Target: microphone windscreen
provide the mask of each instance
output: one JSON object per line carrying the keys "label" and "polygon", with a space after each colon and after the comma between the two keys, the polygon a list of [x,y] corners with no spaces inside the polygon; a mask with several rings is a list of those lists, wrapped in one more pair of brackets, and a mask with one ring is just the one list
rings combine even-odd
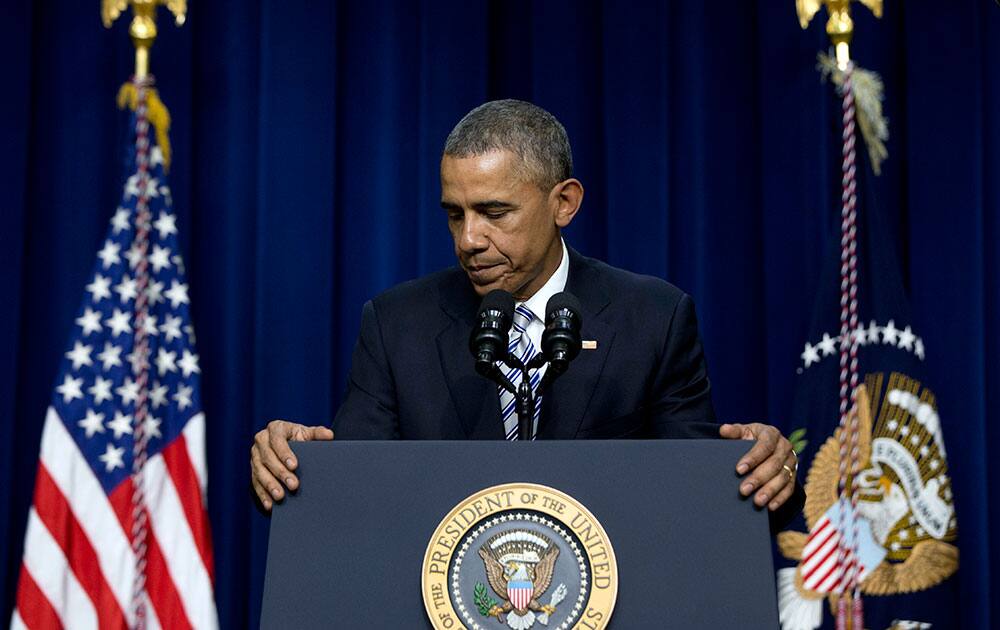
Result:
{"label": "microphone windscreen", "polygon": [[488,293],[483,299],[479,311],[480,314],[488,310],[500,310],[508,319],[512,321],[515,307],[515,300],[511,293],[501,289],[496,289]]}
{"label": "microphone windscreen", "polygon": [[567,309],[573,312],[577,319],[581,319],[581,308],[578,299],[570,293],[564,291],[553,295],[549,300],[546,307],[546,322],[551,319],[554,313],[561,309]]}

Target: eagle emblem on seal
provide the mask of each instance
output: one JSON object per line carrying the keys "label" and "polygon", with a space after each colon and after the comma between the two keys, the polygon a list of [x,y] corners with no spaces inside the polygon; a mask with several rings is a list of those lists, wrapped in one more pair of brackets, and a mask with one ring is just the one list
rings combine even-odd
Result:
{"label": "eagle emblem on seal", "polygon": [[[543,534],[533,531],[518,529],[496,534],[477,550],[483,562],[488,583],[500,600],[481,612],[516,630],[525,630],[533,626],[537,619],[544,625],[555,611],[555,606],[562,598],[553,596],[548,604],[542,604],[540,600],[552,583],[555,565],[559,555],[559,547]],[[477,599],[485,599],[483,587],[477,591]]]}
{"label": "eagle emblem on seal", "polygon": [[[783,630],[811,630],[822,625],[822,601],[828,598],[832,611],[845,589],[852,567],[857,566],[860,591],[868,596],[887,596],[929,589],[951,576],[958,569],[957,529],[943,437],[933,392],[902,373],[870,373],[857,391],[856,403],[851,413],[858,420],[858,456],[851,474],[857,494],[857,524],[850,505],[839,498],[839,429],[817,450],[805,483],[807,498],[803,511],[809,532],[785,531],[778,535],[778,548],[787,559],[799,561],[797,567],[778,570],[779,614]],[[852,544],[856,540],[857,556],[838,560],[836,550],[842,530]]]}

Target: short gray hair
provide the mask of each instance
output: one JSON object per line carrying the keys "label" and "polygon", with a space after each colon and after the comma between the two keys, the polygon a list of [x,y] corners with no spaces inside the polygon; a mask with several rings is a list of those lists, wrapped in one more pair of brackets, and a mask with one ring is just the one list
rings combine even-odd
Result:
{"label": "short gray hair", "polygon": [[495,150],[506,150],[518,155],[523,163],[522,177],[547,191],[557,183],[572,177],[572,155],[568,136],[562,124],[551,114],[542,108],[528,102],[511,99],[486,102],[472,110],[462,118],[450,133],[445,143],[444,155],[458,158],[482,155]]}

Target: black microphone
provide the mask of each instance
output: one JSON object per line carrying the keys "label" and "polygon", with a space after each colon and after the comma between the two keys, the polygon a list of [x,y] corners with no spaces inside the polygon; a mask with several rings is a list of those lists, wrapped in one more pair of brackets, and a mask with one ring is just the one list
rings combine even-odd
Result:
{"label": "black microphone", "polygon": [[566,371],[570,362],[579,354],[582,345],[581,332],[582,320],[580,302],[569,292],[560,292],[550,298],[546,307],[545,329],[542,336],[541,344],[544,355],[549,361],[548,371],[552,372],[551,378],[557,377]]}
{"label": "black microphone", "polygon": [[485,296],[476,317],[476,321],[470,337],[470,350],[475,359],[477,372],[489,378],[495,369],[495,362],[505,360],[508,354],[509,332],[512,322],[515,305],[514,297],[508,292],[497,288]]}

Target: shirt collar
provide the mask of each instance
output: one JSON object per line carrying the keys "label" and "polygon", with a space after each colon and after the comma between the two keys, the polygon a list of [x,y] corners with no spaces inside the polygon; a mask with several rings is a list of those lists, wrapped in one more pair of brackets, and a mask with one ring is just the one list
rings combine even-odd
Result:
{"label": "shirt collar", "polygon": [[561,237],[562,253],[561,261],[556,270],[544,285],[532,296],[527,300],[517,304],[524,304],[539,320],[544,322],[545,314],[545,309],[549,299],[554,295],[565,290],[569,271],[569,261],[567,248],[563,239]]}

